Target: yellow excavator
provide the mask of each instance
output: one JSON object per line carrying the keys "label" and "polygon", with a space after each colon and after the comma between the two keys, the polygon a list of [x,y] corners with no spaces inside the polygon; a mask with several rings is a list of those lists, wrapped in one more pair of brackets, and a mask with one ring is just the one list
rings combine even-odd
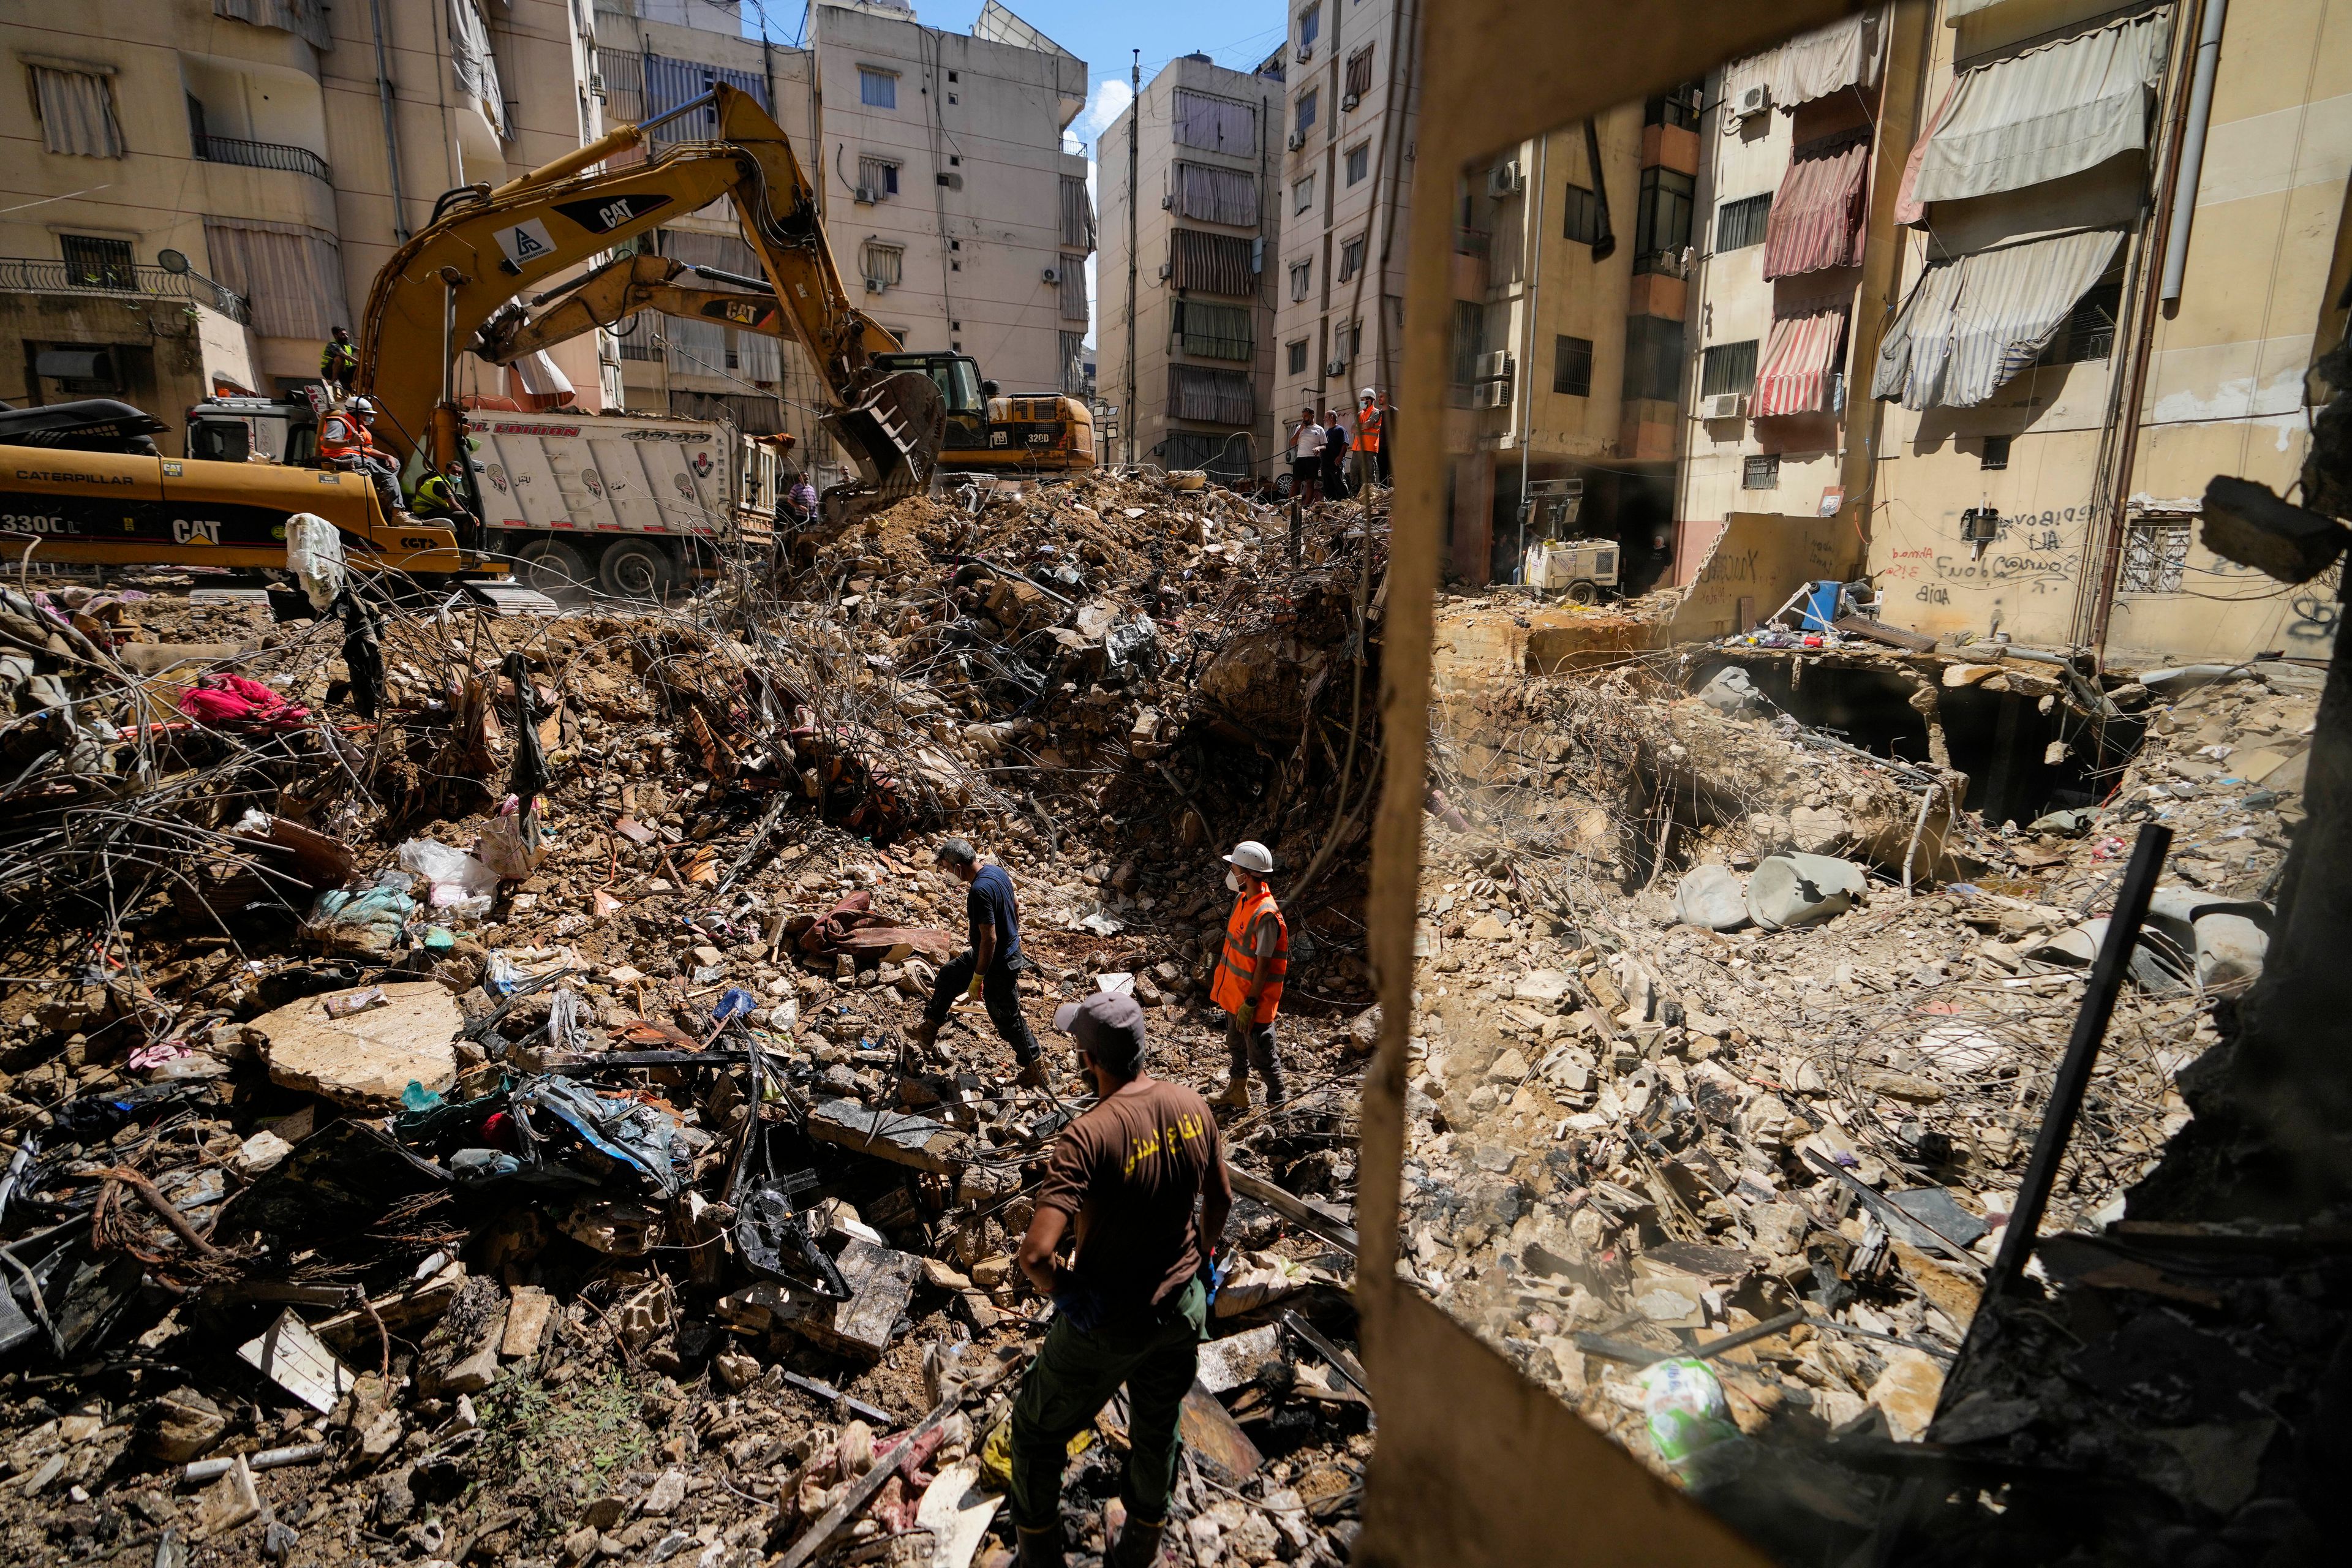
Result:
{"label": "yellow excavator", "polygon": [[[781,338],[793,335],[779,301],[761,279],[648,254],[624,257],[522,303],[510,302],[483,328],[473,348],[481,358],[503,365],[600,327],[611,327],[646,310]],[[1096,466],[1092,416],[1081,401],[1056,394],[1002,394],[981,378],[975,361],[961,353],[899,351],[877,354],[874,364],[884,373],[912,372],[929,377],[942,395],[946,430],[937,466],[949,472],[1083,471]]]}
{"label": "yellow excavator", "polygon": [[[816,192],[780,129],[752,98],[721,83],[707,95],[638,124],[623,127],[502,186],[471,185],[444,194],[430,222],[376,276],[362,319],[359,368],[349,392],[370,398],[380,416],[375,436],[405,467],[441,469],[465,451],[463,413],[454,387],[454,360],[518,294],[671,219],[730,199],[762,268],[776,330],[803,345],[830,404],[822,420],[859,471],[821,497],[825,521],[835,525],[928,487],[945,437],[947,408],[931,375],[883,363],[898,341],[851,304],[817,216]],[[308,510],[337,524],[353,563],[432,574],[504,570],[480,555],[470,525],[389,514],[365,475],[161,456],[152,440],[163,423],[125,405],[102,401],[0,412],[0,552],[13,560],[28,542],[41,563],[283,567],[286,518]],[[618,171],[597,166],[640,145],[657,125],[712,110],[718,133]]]}

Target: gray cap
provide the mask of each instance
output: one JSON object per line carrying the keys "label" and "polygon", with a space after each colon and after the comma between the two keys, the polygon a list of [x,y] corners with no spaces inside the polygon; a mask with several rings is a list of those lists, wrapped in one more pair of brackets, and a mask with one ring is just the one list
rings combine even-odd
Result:
{"label": "gray cap", "polygon": [[1145,1020],[1141,1005],[1128,993],[1098,993],[1077,1002],[1062,1005],[1053,1019],[1055,1029],[1071,1036],[1097,1061],[1112,1071],[1130,1075],[1140,1068],[1146,1047]]}

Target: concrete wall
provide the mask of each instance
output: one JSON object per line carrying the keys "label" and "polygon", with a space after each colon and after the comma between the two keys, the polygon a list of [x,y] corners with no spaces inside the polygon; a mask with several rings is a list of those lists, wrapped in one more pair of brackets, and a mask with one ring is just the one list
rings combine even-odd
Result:
{"label": "concrete wall", "polygon": [[[1113,445],[1112,460],[1165,463],[1167,437],[1179,430],[1223,439],[1240,435],[1231,450],[1259,476],[1271,477],[1281,465],[1281,440],[1273,397],[1276,368],[1276,296],[1283,190],[1277,178],[1283,157],[1278,137],[1286,89],[1282,82],[1188,57],[1172,61],[1145,86],[1139,100],[1107,129],[1098,141],[1101,244],[1097,279],[1097,384],[1102,396],[1125,409],[1121,436]],[[1177,228],[1263,241],[1267,264],[1250,296],[1182,295],[1160,274]],[[1258,418],[1248,427],[1176,419],[1170,415],[1169,365],[1175,362],[1248,374]],[[1255,104],[1260,132],[1256,152],[1244,157],[1177,144],[1173,132],[1173,100],[1180,88]],[[1245,173],[1257,187],[1258,223],[1227,226],[1183,216],[1162,202],[1174,191],[1174,166],[1179,161]],[[1183,353],[1171,342],[1175,303],[1181,297],[1250,310],[1254,353],[1247,362]],[[1129,361],[1129,142],[1135,134],[1135,360],[1131,388]]]}
{"label": "concrete wall", "polygon": [[[1394,37],[1397,10],[1420,11],[1410,0],[1292,0],[1285,101],[1276,147],[1285,149],[1297,123],[1299,102],[1316,94],[1317,118],[1297,149],[1277,152],[1276,183],[1281,189],[1281,263],[1269,280],[1277,302],[1275,407],[1286,422],[1304,403],[1341,410],[1351,427],[1356,391],[1366,384],[1392,389],[1401,363],[1406,233],[1413,166],[1408,155],[1415,146],[1412,29]],[[1354,110],[1342,110],[1347,58],[1369,43],[1374,49],[1371,88]],[[1360,318],[1365,340],[1362,349],[1339,374],[1328,374],[1333,325]],[[1343,282],[1337,278],[1343,242],[1366,236],[1366,270]],[[1297,59],[1302,15],[1319,6],[1319,33],[1307,61]],[[1347,183],[1345,154],[1360,144],[1369,146],[1367,174],[1357,184]],[[1302,261],[1311,264],[1310,287],[1304,300],[1291,299],[1290,268]],[[1314,181],[1311,204],[1302,213],[1292,193],[1306,179]],[[1305,344],[1305,371],[1290,371],[1292,343]]]}
{"label": "concrete wall", "polygon": [[[344,4],[328,10],[332,46],[322,51],[297,35],[215,16],[208,0],[91,0],[68,6],[14,7],[0,18],[0,48],[13,68],[28,52],[108,67],[127,153],[118,160],[47,153],[21,68],[0,86],[0,256],[57,259],[64,233],[127,239],[141,265],[174,247],[202,270],[216,270],[203,235],[205,216],[303,225],[337,240],[346,319],[355,326],[373,279],[404,233],[425,224],[440,192],[468,181],[501,181],[547,161],[600,130],[588,92],[587,10],[566,0],[518,0],[482,7],[508,110],[503,134],[459,90],[450,61],[447,0],[381,0],[394,136],[389,144],[370,5]],[[187,103],[192,91],[205,102],[208,132],[299,148],[324,158],[331,176],[197,159]],[[261,338],[253,346],[247,384],[270,391],[273,378],[315,376],[320,341]],[[569,343],[555,353],[588,408],[600,405],[595,343]],[[503,391],[503,377],[467,369],[462,388]],[[158,415],[175,420],[183,405],[175,394]],[[390,149],[396,146],[401,177],[396,205]]]}
{"label": "concrete wall", "polygon": [[[1066,173],[1083,178],[1084,161],[1062,153],[1062,132],[1085,102],[1086,66],[1075,58],[929,28],[880,11],[819,5],[812,12],[826,221],[845,276],[861,277],[861,249],[867,241],[903,247],[901,284],[863,300],[867,311],[918,350],[960,349],[1009,392],[1060,389],[1059,333],[1086,328],[1060,316],[1059,291],[1044,275],[1061,267],[1060,181]],[[899,195],[866,205],[854,202],[860,156],[893,159],[899,164]],[[860,65],[897,74],[897,107],[873,108],[860,102]]]}

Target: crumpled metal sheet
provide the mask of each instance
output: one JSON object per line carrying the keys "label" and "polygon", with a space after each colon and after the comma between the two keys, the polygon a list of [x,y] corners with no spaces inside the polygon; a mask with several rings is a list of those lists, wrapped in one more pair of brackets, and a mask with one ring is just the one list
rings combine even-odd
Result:
{"label": "crumpled metal sheet", "polygon": [[677,1167],[688,1154],[678,1137],[679,1124],[655,1108],[635,1100],[602,1095],[571,1079],[551,1076],[530,1079],[513,1091],[509,1105],[528,1131],[527,1148],[544,1135],[530,1122],[530,1112],[541,1110],[564,1123],[594,1151],[610,1160],[635,1170],[663,1197],[675,1196],[685,1184]]}

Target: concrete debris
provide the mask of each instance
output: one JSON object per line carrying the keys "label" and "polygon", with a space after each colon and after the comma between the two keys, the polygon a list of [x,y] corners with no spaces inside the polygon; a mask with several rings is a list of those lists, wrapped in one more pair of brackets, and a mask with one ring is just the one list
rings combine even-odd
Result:
{"label": "concrete debris", "polygon": [[[1361,907],[1376,773],[1386,517],[1357,502],[1323,507],[1293,539],[1286,515],[1228,490],[1107,476],[912,500],[766,576],[738,562],[692,599],[509,620],[448,597],[395,600],[355,578],[382,678],[352,665],[350,626],[264,601],[197,602],[184,574],[132,574],[137,588],[10,595],[34,646],[0,751],[0,1237],[19,1265],[0,1286],[0,1469],[17,1489],[0,1553],[21,1562],[120,1534],[129,1510],[228,1560],[637,1561],[736,1568],[929,1531],[933,1564],[989,1561],[1013,1542],[979,1459],[1052,1312],[1011,1262],[1055,1134],[1085,1103],[1065,1052],[1033,1087],[973,1005],[919,1049],[908,1036],[965,930],[965,889],[935,858],[942,837],[967,837],[1015,877],[1027,959],[1017,998],[1034,1026],[1112,973],[1150,1008],[1154,1072],[1207,1090],[1224,1076],[1223,1019],[1206,1000],[1228,906],[1220,847],[1245,837],[1274,847],[1291,917],[1290,1104],[1232,1120],[1227,1146],[1269,1197],[1238,1203],[1210,1360],[1221,1386],[1186,1407],[1201,1478],[1180,1488],[1181,1519],[1219,1508],[1219,1538],[1296,1562],[1339,1561],[1370,1452],[1370,1410],[1330,1365],[1351,1359],[1353,1079],[1373,1038]],[[1073,1537],[1097,1553],[1124,1433],[1116,1405],[1069,1482]]]}

